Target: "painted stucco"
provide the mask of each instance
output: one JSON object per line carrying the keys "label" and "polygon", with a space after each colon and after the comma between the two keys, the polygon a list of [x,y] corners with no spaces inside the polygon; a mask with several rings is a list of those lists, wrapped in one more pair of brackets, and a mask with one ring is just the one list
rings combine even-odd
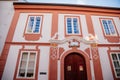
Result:
{"label": "painted stucco", "polygon": [[[110,16],[109,9],[107,13],[106,11],[106,16],[101,16],[103,15],[102,11],[100,14],[98,8],[93,8],[93,7],[89,9],[85,7],[86,8],[78,7],[71,7],[67,6],[65,7],[67,8],[63,9],[64,6],[56,6],[57,8],[53,7],[55,6],[49,6],[47,3],[48,6],[40,5],[26,5],[27,3],[25,4],[15,4],[16,14],[14,15],[12,24],[9,33],[11,34],[10,38],[8,35],[7,41],[9,41],[5,43],[5,47],[2,54],[2,57],[0,57],[2,63],[3,75],[1,70],[2,78],[2,80],[13,80],[13,79],[17,80],[15,73],[18,73],[18,66],[17,62],[20,57],[18,53],[20,54],[20,49],[27,50],[34,50],[38,52],[37,62],[39,62],[35,65],[39,67],[35,70],[37,70],[35,74],[37,74],[37,78],[35,77],[36,79],[45,80],[64,80],[64,65],[63,65],[65,57],[69,54],[75,52],[81,55],[83,55],[86,61],[87,74],[88,80],[97,80],[98,78],[101,80],[112,80],[116,79],[113,74],[112,68],[108,52],[109,50],[120,51],[119,44],[119,39],[117,43],[112,44],[103,34],[99,18],[112,18],[114,22],[119,34],[120,34],[120,18],[114,14]],[[79,42],[80,45],[76,47],[77,46],[70,47],[69,44],[71,43],[67,42],[62,44],[57,44],[58,48],[54,46],[53,46],[49,43],[49,39],[51,39],[57,32],[58,34],[55,39],[61,40],[65,39],[68,35],[66,35],[65,26],[65,16],[76,16],[80,18],[81,35],[76,35],[82,38],[86,38],[90,33],[95,34],[97,35],[98,39],[98,46],[96,47],[92,47],[89,45]],[[31,15],[41,15],[43,16],[42,23],[42,29],[39,40],[29,40],[25,39],[25,30],[27,22],[28,16]],[[94,15],[90,14],[93,12],[98,15]],[[72,42],[77,41],[74,39],[70,41]],[[120,38],[118,34],[116,38]],[[69,35],[72,36],[76,36],[74,35]],[[14,32],[10,31],[13,30]],[[15,23],[13,22],[16,21]],[[41,74],[44,73],[46,74]]]}
{"label": "painted stucco", "polygon": [[[40,51],[40,56],[39,67],[38,76],[38,80],[42,79],[43,80],[48,80],[49,70],[49,53],[50,49],[49,51],[50,47],[45,46],[41,46],[39,47]],[[46,73],[46,75],[39,74],[42,72]]]}
{"label": "painted stucco", "polygon": [[103,34],[105,33],[102,31],[102,27],[100,22],[100,18],[112,18],[114,22],[118,32],[120,35],[120,26],[119,28],[120,24],[119,21],[120,23],[119,17],[109,16],[98,16],[92,15],[91,18],[92,18],[93,26],[95,30],[94,29],[96,36],[97,34],[98,39],[98,41],[100,44],[111,43],[109,42],[108,42],[106,38],[105,38]]}
{"label": "painted stucco", "polygon": [[[52,20],[52,14],[50,13],[21,13],[18,20],[16,27],[15,34],[14,32],[13,42],[48,42],[50,38],[51,33],[51,29],[52,25],[51,26]],[[43,15],[43,19],[42,28],[41,38],[39,40],[35,41],[29,41],[25,40],[24,32],[27,22],[28,15]]]}
{"label": "painted stucco", "polygon": [[11,46],[9,51],[8,56],[5,67],[2,78],[2,80],[13,80],[14,76],[15,68],[16,68],[16,64],[19,52],[19,48],[20,49],[23,47],[21,46]]}
{"label": "painted stucco", "polygon": [[103,79],[106,80],[114,80],[111,69],[110,65],[110,61],[108,57],[108,53],[107,52],[108,48],[102,47],[104,48],[99,48],[99,52],[101,65],[103,74]]}
{"label": "painted stucco", "polygon": [[14,14],[13,1],[0,1],[0,11],[1,9],[0,16],[0,55],[1,55],[5,42],[9,28]]}

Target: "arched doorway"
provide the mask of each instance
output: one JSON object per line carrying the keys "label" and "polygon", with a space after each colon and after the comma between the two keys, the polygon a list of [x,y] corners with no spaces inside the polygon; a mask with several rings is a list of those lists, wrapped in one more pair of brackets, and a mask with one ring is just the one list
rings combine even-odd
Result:
{"label": "arched doorway", "polygon": [[75,52],[69,54],[65,57],[64,62],[64,80],[87,80],[87,78],[86,65],[85,60],[83,56]]}

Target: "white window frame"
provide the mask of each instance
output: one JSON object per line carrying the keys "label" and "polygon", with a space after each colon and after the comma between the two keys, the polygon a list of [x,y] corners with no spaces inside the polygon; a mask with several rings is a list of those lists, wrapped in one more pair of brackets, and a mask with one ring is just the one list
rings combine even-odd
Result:
{"label": "white window frame", "polygon": [[[27,23],[26,32],[28,34],[40,34],[41,29],[42,25],[42,16],[40,15],[36,16],[29,16],[28,19]],[[36,25],[36,17],[40,17],[40,19],[39,30],[40,31],[36,33],[32,31],[36,30],[35,29]],[[34,17],[35,19],[34,18],[33,28],[30,33],[28,30],[29,28],[30,17]]]}
{"label": "white window frame", "polygon": [[[36,72],[35,74],[36,70],[36,66],[37,56],[37,51],[21,51],[20,60],[19,59],[19,64],[17,72],[17,78],[20,78],[23,79],[21,78],[26,79],[24,78],[29,79],[34,79],[35,77]],[[29,59],[30,55],[30,53],[35,53],[35,61],[34,68],[33,77],[27,77],[26,74],[28,73],[25,73],[25,77],[20,77],[19,74],[20,65],[22,60],[22,56],[24,52],[28,53],[28,57],[26,65],[27,65],[26,68],[25,72],[27,72]]]}
{"label": "white window frame", "polygon": [[[66,17],[66,22],[65,20],[66,26],[66,34],[69,35],[80,35],[81,34],[80,27],[79,17]],[[68,33],[67,20],[67,18],[71,18],[72,22],[71,20],[72,27],[71,25],[72,29],[72,33]],[[74,29],[73,18],[76,18],[77,19],[78,29],[79,33],[74,33]]]}
{"label": "white window frame", "polygon": [[[101,19],[102,27],[106,36],[113,36],[117,36],[117,34],[113,20],[111,19]],[[109,35],[107,34],[106,33],[103,22],[102,23],[103,20],[107,21],[108,29],[110,32],[110,34]],[[116,34],[112,34],[112,33],[108,24],[108,20],[110,20],[112,23],[115,33]]]}
{"label": "white window frame", "polygon": [[[115,66],[114,65],[114,61],[116,61],[112,59],[112,54],[113,54],[117,55],[117,59],[119,60],[115,60],[119,62],[120,65],[120,60],[118,56],[119,53],[120,55],[120,52],[112,52],[110,53],[112,64],[116,78],[120,78],[120,76],[117,76],[117,73],[115,69],[116,69]],[[118,68],[117,69],[120,69],[120,67]]]}

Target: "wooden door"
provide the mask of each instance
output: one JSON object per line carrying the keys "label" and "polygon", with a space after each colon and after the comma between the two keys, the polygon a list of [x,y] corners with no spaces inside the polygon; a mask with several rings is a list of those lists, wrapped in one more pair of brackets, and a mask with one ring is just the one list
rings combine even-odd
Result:
{"label": "wooden door", "polygon": [[86,66],[84,57],[77,53],[72,53],[70,54],[65,57],[64,64],[64,77],[65,75],[64,80],[87,80],[87,77]]}

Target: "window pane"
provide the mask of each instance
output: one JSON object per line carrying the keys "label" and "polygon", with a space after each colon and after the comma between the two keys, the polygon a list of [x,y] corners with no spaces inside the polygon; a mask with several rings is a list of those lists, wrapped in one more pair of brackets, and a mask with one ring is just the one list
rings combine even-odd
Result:
{"label": "window pane", "polygon": [[33,74],[34,70],[32,69],[28,69],[27,72],[27,77],[33,77]]}
{"label": "window pane", "polygon": [[68,30],[68,33],[72,33],[72,31],[70,30]]}
{"label": "window pane", "polygon": [[120,69],[116,69],[116,73],[119,78],[120,76]]}
{"label": "window pane", "polygon": [[28,65],[27,73],[27,77],[33,77],[34,70],[35,66],[35,58],[36,54],[32,52],[30,54]]}
{"label": "window pane", "polygon": [[74,33],[79,33],[78,27],[78,23],[77,18],[73,18],[73,23],[74,29]]}
{"label": "window pane", "polygon": [[22,55],[20,66],[19,71],[19,75],[17,76],[24,77],[25,77],[25,71],[27,64],[28,53],[26,52],[25,51]]}
{"label": "window pane", "polygon": [[19,75],[17,76],[21,77],[25,77],[25,69],[19,69]]}
{"label": "window pane", "polygon": [[108,20],[108,24],[111,32],[112,34],[116,34],[115,33],[114,27],[111,20]]}
{"label": "window pane", "polygon": [[79,33],[78,26],[74,26],[74,33]]}
{"label": "window pane", "polygon": [[27,52],[23,52],[22,57],[22,59],[27,59],[28,55],[28,53]]}
{"label": "window pane", "polygon": [[106,20],[102,20],[102,21],[104,28],[106,34],[109,35],[110,35],[110,33],[107,22]]}
{"label": "window pane", "polygon": [[71,22],[71,18],[67,18],[67,22]]}
{"label": "window pane", "polygon": [[35,55],[36,57],[35,53],[31,53],[29,58],[28,69],[34,69],[35,59]]}
{"label": "window pane", "polygon": [[120,61],[120,52],[118,55]]}
{"label": "window pane", "polygon": [[28,53],[26,52],[25,51],[22,55],[21,64],[20,63],[20,68],[25,69],[26,67],[28,57]]}
{"label": "window pane", "polygon": [[117,60],[117,55],[116,54],[112,54],[112,58],[113,60]]}
{"label": "window pane", "polygon": [[115,68],[119,68],[120,66],[119,62],[118,61],[114,61],[114,64]]}
{"label": "window pane", "polygon": [[27,61],[21,61],[20,69],[25,69],[26,67]]}
{"label": "window pane", "polygon": [[119,73],[120,73],[120,69],[116,69],[116,72]]}
{"label": "window pane", "polygon": [[30,57],[30,59],[34,60],[36,55],[34,55],[36,54],[31,52]]}
{"label": "window pane", "polygon": [[35,61],[29,61],[28,65],[28,69],[34,69],[34,67]]}
{"label": "window pane", "polygon": [[34,17],[30,17],[28,26],[27,31],[28,32],[32,32],[33,27],[34,23]]}
{"label": "window pane", "polygon": [[70,23],[69,23],[68,21],[67,26],[70,27],[72,26],[70,21]]}
{"label": "window pane", "polygon": [[71,18],[67,18],[67,33],[70,33],[71,35],[72,31],[72,27]]}
{"label": "window pane", "polygon": [[40,17],[36,17],[36,23],[34,32],[37,33],[39,32],[40,26]]}
{"label": "window pane", "polygon": [[73,18],[73,22],[77,22],[77,18]]}
{"label": "window pane", "polygon": [[39,21],[40,21],[40,17],[36,17],[36,20]]}
{"label": "window pane", "polygon": [[117,73],[117,76],[120,77],[120,73]]}

